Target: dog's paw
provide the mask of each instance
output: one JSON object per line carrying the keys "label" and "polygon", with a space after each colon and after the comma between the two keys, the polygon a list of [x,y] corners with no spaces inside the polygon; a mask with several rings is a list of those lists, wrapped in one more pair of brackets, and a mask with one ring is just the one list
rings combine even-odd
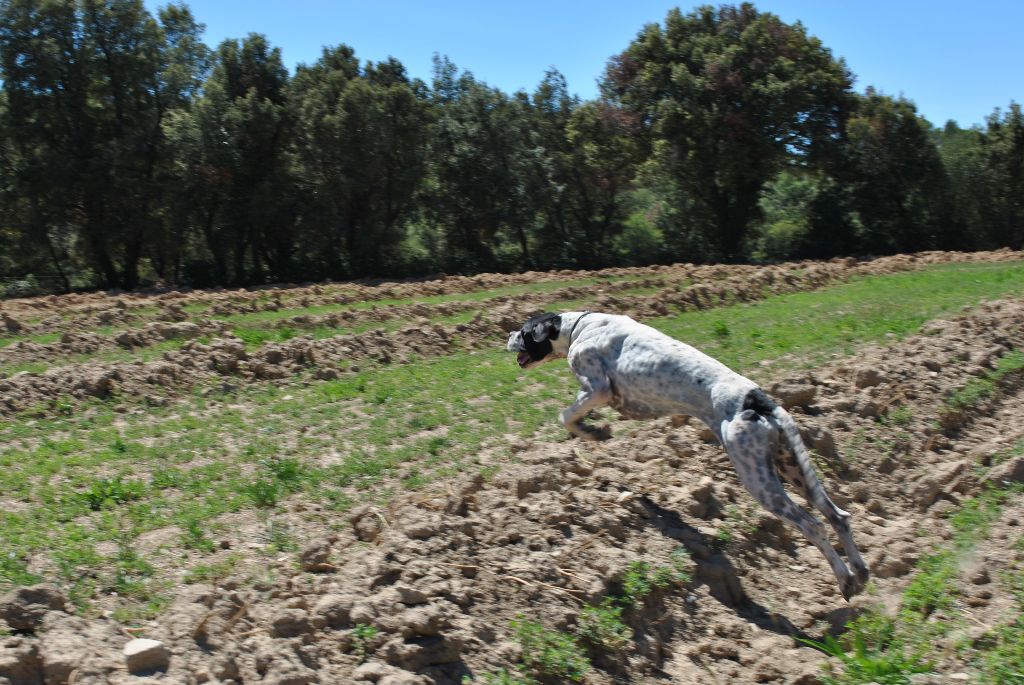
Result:
{"label": "dog's paw", "polygon": [[586,432],[587,436],[587,439],[595,441],[604,441],[610,439],[612,435],[611,429],[609,424],[606,423],[599,426],[590,426],[588,425],[582,426]]}
{"label": "dog's paw", "polygon": [[851,573],[840,585],[841,592],[845,600],[848,602],[855,596],[864,590],[866,582],[866,576],[859,576]]}

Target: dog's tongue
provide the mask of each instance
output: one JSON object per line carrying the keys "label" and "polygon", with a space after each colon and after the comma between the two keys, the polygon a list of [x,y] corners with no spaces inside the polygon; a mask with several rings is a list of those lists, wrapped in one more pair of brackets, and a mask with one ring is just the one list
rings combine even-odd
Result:
{"label": "dog's tongue", "polygon": [[529,352],[525,351],[521,351],[517,356],[517,361],[520,366],[523,367],[529,362],[531,358]]}

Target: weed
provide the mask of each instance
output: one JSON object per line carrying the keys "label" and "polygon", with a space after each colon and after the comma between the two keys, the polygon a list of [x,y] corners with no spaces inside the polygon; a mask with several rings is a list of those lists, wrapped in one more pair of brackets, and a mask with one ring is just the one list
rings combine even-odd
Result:
{"label": "weed", "polygon": [[213,541],[208,538],[201,522],[195,518],[188,518],[182,525],[183,532],[182,537],[182,543],[184,547],[209,553],[216,549]]}
{"label": "weed", "polygon": [[605,597],[598,606],[589,606],[584,608],[579,617],[577,627],[577,632],[580,637],[592,645],[613,652],[620,652],[628,647],[632,639],[632,631],[622,620],[623,607],[619,605],[614,597]]}
{"label": "weed", "polygon": [[835,658],[843,665],[842,673],[836,673],[832,665],[828,663],[828,673],[824,679],[825,685],[857,685],[871,683],[879,685],[908,685],[912,674],[929,672],[930,668],[919,653],[907,651],[895,636],[895,626],[889,618],[877,613],[868,613],[850,623],[844,637],[845,645],[829,634],[821,642],[798,638],[802,642],[814,647]]}
{"label": "weed", "polygon": [[104,508],[110,508],[134,500],[142,499],[146,493],[145,484],[139,481],[123,481],[121,475],[111,479],[102,478],[92,482],[84,493],[81,493],[81,497],[91,510],[98,511]]}
{"label": "weed", "polygon": [[913,419],[913,411],[911,407],[906,405],[899,405],[890,409],[882,418],[882,424],[890,426],[908,426]]}
{"label": "weed", "polygon": [[980,377],[971,379],[962,387],[952,392],[947,398],[946,402],[948,406],[955,410],[963,410],[977,405],[990,397],[995,391],[997,385],[1006,375],[1024,370],[1024,352],[1013,351],[998,360],[994,368]]}
{"label": "weed", "polygon": [[686,583],[690,580],[690,575],[686,567],[688,559],[684,551],[677,550],[673,555],[672,564],[653,567],[644,560],[636,560],[628,566],[622,580],[622,600],[631,605],[640,605],[654,590],[659,590]]}
{"label": "weed", "polygon": [[589,668],[589,663],[581,648],[572,635],[548,629],[539,623],[519,618],[511,624],[515,636],[521,647],[522,661],[536,675],[543,678],[559,678],[575,682],[581,681]]}
{"label": "weed", "polygon": [[197,583],[206,582],[215,583],[231,575],[242,558],[240,554],[231,554],[224,559],[211,564],[198,565],[189,570],[183,578],[183,582],[188,583]]}
{"label": "weed", "polygon": [[263,477],[257,477],[255,480],[245,486],[245,493],[256,507],[267,508],[274,507],[277,503],[280,492],[277,481]]}
{"label": "weed", "polygon": [[267,520],[264,536],[267,542],[268,551],[272,553],[297,551],[299,545],[295,540],[291,527],[287,523],[274,519]]}
{"label": "weed", "polygon": [[352,630],[350,634],[354,651],[358,659],[358,663],[363,663],[366,659],[371,651],[370,644],[373,639],[379,634],[379,630],[374,626],[366,624],[357,624]]}

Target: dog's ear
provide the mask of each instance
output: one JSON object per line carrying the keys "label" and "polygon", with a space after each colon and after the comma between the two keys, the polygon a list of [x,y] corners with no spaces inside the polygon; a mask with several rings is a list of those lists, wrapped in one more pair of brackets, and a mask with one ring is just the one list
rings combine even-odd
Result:
{"label": "dog's ear", "polygon": [[528,320],[523,328],[524,334],[528,334],[534,342],[542,342],[546,340],[556,340],[559,336],[561,324],[561,318],[558,314],[547,313]]}

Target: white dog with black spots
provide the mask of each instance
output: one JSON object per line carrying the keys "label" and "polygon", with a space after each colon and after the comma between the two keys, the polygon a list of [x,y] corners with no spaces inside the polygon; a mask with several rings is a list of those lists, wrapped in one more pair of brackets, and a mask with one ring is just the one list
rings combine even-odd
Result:
{"label": "white dog with black spots", "polygon": [[[517,353],[518,363],[524,370],[554,359],[565,358],[581,384],[576,402],[559,413],[561,422],[574,435],[587,440],[609,439],[610,428],[592,426],[582,421],[590,411],[607,404],[628,418],[640,419],[677,415],[693,416],[706,424],[722,443],[742,484],[763,507],[801,532],[827,558],[846,600],[863,590],[870,573],[852,537],[848,513],[837,507],[825,493],[793,418],[752,381],[696,349],[626,316],[589,312],[567,312],[538,314],[510,335],[506,349]],[[780,475],[827,519],[839,537],[852,571],[831,545],[825,525],[787,496]]]}

